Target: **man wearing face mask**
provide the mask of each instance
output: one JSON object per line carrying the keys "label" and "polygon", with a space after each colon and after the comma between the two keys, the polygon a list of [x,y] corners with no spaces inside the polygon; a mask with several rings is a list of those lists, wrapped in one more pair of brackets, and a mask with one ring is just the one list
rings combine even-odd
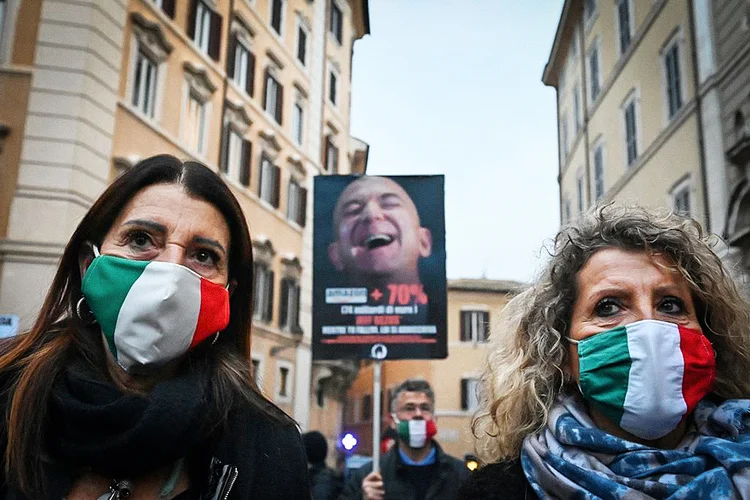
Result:
{"label": "man wearing face mask", "polygon": [[372,464],[365,465],[349,477],[339,500],[388,500],[393,499],[426,500],[452,500],[456,498],[460,486],[468,476],[468,470],[461,461],[443,452],[438,443],[432,439],[437,430],[434,418],[434,392],[425,380],[408,379],[394,390],[390,404],[391,416],[391,427],[398,435],[397,445],[380,459],[380,473],[372,473]]}

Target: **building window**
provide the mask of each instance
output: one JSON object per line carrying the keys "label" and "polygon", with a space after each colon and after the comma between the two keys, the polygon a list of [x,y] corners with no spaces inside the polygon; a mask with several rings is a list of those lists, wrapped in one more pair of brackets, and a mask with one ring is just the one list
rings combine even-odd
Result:
{"label": "building window", "polygon": [[634,94],[627,102],[624,108],[624,120],[626,143],[626,150],[627,166],[632,166],[637,159],[638,155],[637,132],[637,123],[636,100]]}
{"label": "building window", "polygon": [[604,170],[603,145],[597,145],[594,150],[594,159],[593,157],[594,168],[595,198],[597,202],[604,194]]}
{"label": "building window", "polygon": [[175,0],[153,0],[156,6],[162,9],[165,14],[174,20],[175,12]]}
{"label": "building window", "polygon": [[261,387],[262,383],[262,361],[259,357],[253,356],[251,359],[252,369],[252,373],[253,379],[257,387]]}
{"label": "building window", "polygon": [[278,35],[282,35],[284,0],[271,0],[271,9],[270,22],[271,26]]}
{"label": "building window", "polygon": [[461,409],[465,411],[475,411],[479,406],[478,390],[479,382],[477,378],[461,378]]}
{"label": "building window", "polygon": [[305,227],[306,211],[306,206],[307,190],[301,187],[299,183],[293,179],[289,183],[288,189],[287,208],[287,219],[296,223],[302,227]]}
{"label": "building window", "polygon": [[632,6],[630,0],[618,0],[616,6],[617,16],[617,23],[619,39],[619,51],[621,55],[625,53],[630,44],[632,36]]}
{"label": "building window", "polygon": [[668,110],[668,118],[671,120],[682,107],[683,103],[681,80],[679,52],[679,43],[675,40],[667,49],[663,55],[666,80],[666,86]]}
{"label": "building window", "polygon": [[249,95],[252,96],[254,88],[255,56],[244,43],[239,40],[235,33],[230,40],[230,54],[227,59],[227,73],[234,83],[235,83]]}
{"label": "building window", "polygon": [[339,44],[342,44],[343,19],[343,15],[341,10],[338,6],[334,0],[331,0],[330,4],[331,6],[330,11],[329,30]]}
{"label": "building window", "polygon": [[576,181],[577,197],[577,203],[578,213],[584,212],[585,208],[584,185],[584,179],[582,174],[579,174]]}
{"label": "building window", "polygon": [[579,133],[582,123],[581,103],[580,92],[580,88],[578,84],[576,84],[573,91],[574,103],[574,121],[576,138]]}
{"label": "building window", "polygon": [[568,198],[564,201],[563,214],[563,219],[564,223],[568,223],[570,222],[572,217],[571,202]]}
{"label": "building window", "polygon": [[370,421],[372,417],[372,395],[367,394],[363,396],[361,408],[361,421],[366,422]]}
{"label": "building window", "polygon": [[190,31],[189,35],[200,50],[208,55],[215,60],[219,60],[219,55],[221,39],[222,17],[216,13],[202,0],[198,0],[194,2],[194,8],[191,12],[191,17],[189,27]]}
{"label": "building window", "polygon": [[325,153],[324,164],[327,171],[331,174],[338,174],[338,148],[333,144],[330,134],[326,138]]}
{"label": "building window", "polygon": [[264,155],[261,160],[260,176],[259,183],[259,197],[270,204],[277,209],[279,205],[279,195],[280,169],[272,163],[270,159]]}
{"label": "building window", "polygon": [[300,292],[300,287],[297,281],[293,278],[284,278],[281,282],[280,305],[280,311],[279,326],[283,329],[295,333],[303,333],[299,324]]}
{"label": "building window", "polygon": [[299,98],[295,103],[293,109],[293,119],[292,126],[293,138],[296,144],[300,146],[303,144],[304,134],[304,104]]}
{"label": "building window", "polygon": [[331,104],[335,106],[337,105],[337,92],[338,78],[336,72],[333,70],[329,70],[329,93],[328,97]]}
{"label": "building window", "polygon": [[562,114],[560,125],[560,133],[561,149],[562,159],[561,163],[565,163],[567,159],[568,153],[568,138],[567,117],[565,113]]}
{"label": "building window", "polygon": [[242,134],[229,124],[225,122],[222,143],[222,151],[220,164],[222,172],[226,173],[229,177],[245,186],[249,186],[250,178],[250,170],[252,154],[252,145],[250,141],[243,139]]}
{"label": "building window", "polygon": [[291,365],[286,364],[279,364],[277,369],[276,390],[276,397],[280,400],[289,400],[291,397]]}
{"label": "building window", "polygon": [[296,53],[297,61],[304,66],[308,65],[307,64],[307,54],[308,36],[308,32],[301,22],[299,22],[297,28],[297,48]]}
{"label": "building window", "polygon": [[158,63],[154,60],[141,49],[138,49],[134,78],[134,83],[132,99],[133,106],[150,118],[154,117],[156,94],[157,73]]}
{"label": "building window", "polygon": [[460,338],[462,342],[486,342],[489,334],[489,312],[485,311],[461,311],[461,336]]}
{"label": "building window", "polygon": [[688,178],[679,184],[672,192],[672,204],[674,212],[687,217],[691,216],[691,186]]}
{"label": "building window", "polygon": [[188,99],[186,117],[186,143],[189,149],[201,154],[205,153],[206,107],[200,96],[193,92],[189,92]]}
{"label": "building window", "polygon": [[2,45],[3,36],[4,30],[4,24],[8,7],[8,3],[7,0],[0,0],[0,48]]}
{"label": "building window", "polygon": [[282,124],[283,106],[283,88],[267,67],[265,77],[264,107],[265,111],[273,116],[276,122],[280,125]]}
{"label": "building window", "polygon": [[593,47],[589,53],[588,61],[589,65],[590,84],[591,100],[593,103],[599,95],[601,89],[600,87],[601,83],[600,78],[599,49],[598,44]]}
{"label": "building window", "polygon": [[268,323],[272,321],[273,305],[274,281],[274,273],[270,268],[268,264],[263,262],[255,262],[253,265],[254,277],[254,318]]}

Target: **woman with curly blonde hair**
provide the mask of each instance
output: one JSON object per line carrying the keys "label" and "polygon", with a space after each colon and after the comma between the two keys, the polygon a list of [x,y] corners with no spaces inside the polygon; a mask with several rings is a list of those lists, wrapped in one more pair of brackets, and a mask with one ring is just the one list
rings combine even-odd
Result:
{"label": "woman with curly blonde hair", "polygon": [[696,222],[674,215],[656,214],[641,208],[609,205],[584,215],[576,224],[564,228],[557,234],[549,263],[535,284],[508,304],[502,324],[492,333],[488,366],[483,377],[483,405],[473,424],[479,454],[489,465],[464,489],[464,498],[524,498],[532,492],[543,498],[750,498],[750,399],[750,353],[750,314],[733,281]]}

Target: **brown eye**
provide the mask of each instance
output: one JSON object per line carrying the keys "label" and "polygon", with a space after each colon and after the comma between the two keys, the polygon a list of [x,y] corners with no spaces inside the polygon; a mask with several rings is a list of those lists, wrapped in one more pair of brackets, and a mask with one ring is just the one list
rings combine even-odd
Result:
{"label": "brown eye", "polygon": [[610,298],[606,298],[601,300],[596,304],[595,308],[595,312],[597,316],[602,317],[610,317],[618,313],[621,308],[619,303],[614,299]]}
{"label": "brown eye", "polygon": [[136,250],[145,250],[149,248],[153,243],[151,236],[146,232],[142,230],[136,230],[129,233],[127,239],[129,246]]}
{"label": "brown eye", "polygon": [[683,301],[679,298],[670,296],[663,299],[658,306],[660,311],[666,314],[675,315],[681,314],[685,312],[685,306]]}
{"label": "brown eye", "polygon": [[195,260],[202,265],[207,266],[214,266],[218,264],[219,258],[218,254],[214,251],[205,249],[201,249],[196,252],[195,256]]}

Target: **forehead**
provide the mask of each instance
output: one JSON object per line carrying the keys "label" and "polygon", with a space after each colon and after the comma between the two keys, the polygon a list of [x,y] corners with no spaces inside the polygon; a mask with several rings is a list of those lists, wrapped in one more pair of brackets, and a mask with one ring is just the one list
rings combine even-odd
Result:
{"label": "forehead", "polygon": [[400,185],[393,180],[381,177],[364,177],[349,184],[340,197],[339,204],[342,204],[351,201],[389,194],[393,194],[406,199],[411,199],[406,192]]}
{"label": "forehead", "polygon": [[121,211],[115,224],[122,223],[134,218],[153,219],[172,228],[179,223],[188,223],[197,231],[210,234],[217,238],[223,236],[227,241],[229,237],[229,231],[227,223],[221,212],[212,204],[202,199],[190,195],[180,186],[176,184],[155,184],[147,187],[136,193]]}
{"label": "forehead", "polygon": [[616,248],[605,248],[593,254],[578,273],[578,283],[582,290],[604,284],[634,284],[673,285],[688,287],[688,282],[679,271],[671,258],[663,254],[644,251],[628,251]]}
{"label": "forehead", "polygon": [[423,392],[404,391],[399,394],[397,400],[397,406],[401,407],[407,404],[414,404],[431,403],[430,398]]}

